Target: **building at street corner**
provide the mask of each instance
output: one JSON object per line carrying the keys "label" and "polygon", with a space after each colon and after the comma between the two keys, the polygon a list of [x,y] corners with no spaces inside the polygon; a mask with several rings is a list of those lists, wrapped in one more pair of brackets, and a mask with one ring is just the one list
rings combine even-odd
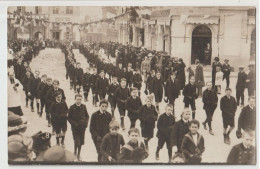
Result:
{"label": "building at street corner", "polygon": [[194,64],[195,59],[199,59],[202,63],[211,64],[215,57],[219,57],[222,63],[225,59],[229,59],[235,69],[242,63],[246,64],[255,59],[256,42],[255,23],[255,7],[175,7],[161,7],[161,8],[153,10],[151,14],[151,20],[144,22],[145,31],[144,46],[145,47],[152,50],[165,51],[173,57],[183,58],[184,62],[189,65]]}
{"label": "building at street corner", "polygon": [[[36,21],[34,22],[28,22],[28,24],[25,24],[23,30],[20,25],[15,23],[15,20],[8,20],[8,30],[10,30],[8,34],[8,38],[11,39],[21,38],[22,39],[50,39],[63,40],[80,41],[80,33],[77,25],[73,25],[73,23],[81,23],[82,19],[85,16],[80,15],[80,7],[76,6],[28,6],[24,7],[18,6],[14,7],[8,7],[8,12],[12,13],[15,11],[19,11],[23,15],[28,16]],[[51,23],[44,23],[37,20],[43,19],[48,21]]]}

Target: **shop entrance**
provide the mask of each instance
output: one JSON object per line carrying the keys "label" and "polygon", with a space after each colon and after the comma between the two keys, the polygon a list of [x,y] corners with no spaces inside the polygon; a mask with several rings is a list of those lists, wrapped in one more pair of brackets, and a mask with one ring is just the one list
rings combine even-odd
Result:
{"label": "shop entrance", "polygon": [[199,25],[193,30],[192,35],[192,41],[191,60],[191,64],[195,64],[195,60],[198,59],[199,59],[201,63],[205,65],[209,65],[211,64],[212,50],[211,44],[212,40],[212,35],[211,31],[208,27],[203,25]]}

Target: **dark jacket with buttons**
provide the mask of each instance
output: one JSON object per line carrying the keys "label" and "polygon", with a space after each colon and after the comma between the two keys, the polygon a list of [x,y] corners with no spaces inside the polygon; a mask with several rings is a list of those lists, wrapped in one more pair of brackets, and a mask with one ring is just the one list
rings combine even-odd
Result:
{"label": "dark jacket with buttons", "polygon": [[166,81],[165,92],[165,96],[168,97],[169,100],[173,100],[177,98],[178,98],[179,94],[180,94],[180,90],[179,83],[177,79],[174,80],[174,83],[171,78]]}
{"label": "dark jacket with buttons", "polygon": [[232,96],[230,96],[230,100],[227,96],[223,96],[221,99],[220,104],[220,108],[222,112],[222,116],[225,117],[231,117],[233,116],[234,118],[235,114],[235,113],[237,109],[237,104],[235,98]]}
{"label": "dark jacket with buttons", "polygon": [[[109,162],[108,157],[110,156],[115,160],[114,162],[118,160],[120,155],[120,148],[125,145],[125,143],[124,139],[122,135],[118,133],[116,136],[111,135],[111,133],[107,133],[104,137],[102,141],[101,148],[100,148],[102,156],[102,162]],[[115,154],[112,153],[114,152]]]}
{"label": "dark jacket with buttons", "polygon": [[140,97],[137,96],[135,100],[131,95],[130,98],[129,96],[126,102],[126,108],[128,111],[128,117],[131,119],[138,119],[139,117],[139,111],[142,106],[142,102],[140,98]]}
{"label": "dark jacket with buttons", "polygon": [[248,129],[255,130],[256,124],[256,109],[254,108],[252,109],[248,106],[250,105],[248,105],[244,107],[241,112],[238,119],[238,130],[244,129],[242,130]]}
{"label": "dark jacket with buttons", "polygon": [[96,82],[96,93],[99,94],[106,94],[107,92],[107,91],[109,84],[108,79],[104,77],[104,78],[99,77]]}
{"label": "dark jacket with buttons", "polygon": [[182,119],[178,121],[174,124],[174,125],[171,131],[170,137],[171,141],[171,145],[173,146],[177,146],[178,150],[178,152],[181,152],[181,146],[183,138],[189,131],[189,122],[185,123]]}
{"label": "dark jacket with buttons", "polygon": [[183,92],[184,100],[182,101],[187,102],[189,102],[194,100],[197,99],[198,96],[196,90],[196,86],[194,83],[193,85],[190,83],[188,84],[184,87]]}
{"label": "dark jacket with buttons", "polygon": [[64,101],[58,102],[56,101],[52,103],[50,107],[51,119],[53,123],[57,123],[55,122],[59,123],[61,121],[67,120],[68,108],[66,102]]}
{"label": "dark jacket with buttons", "polygon": [[157,123],[157,129],[158,127],[157,135],[155,135],[159,138],[165,138],[170,139],[171,127],[173,127],[174,123],[175,123],[175,119],[173,115],[171,113],[169,116],[165,113],[162,113],[164,114],[160,115]]}
{"label": "dark jacket with buttons", "polygon": [[217,94],[215,90],[209,90],[207,89],[203,91],[203,96],[202,101],[204,104],[203,109],[207,110],[212,108],[213,106],[216,107],[217,107],[218,99],[218,98]]}
{"label": "dark jacket with buttons", "polygon": [[230,152],[227,159],[227,163],[232,164],[251,164],[255,165],[256,163],[256,150],[254,146],[250,146],[247,150],[243,144],[244,143],[241,143],[234,146],[233,147]]}
{"label": "dark jacket with buttons", "polygon": [[239,72],[238,75],[236,86],[236,90],[244,91],[244,90],[246,86],[247,74],[243,71],[244,72]]}
{"label": "dark jacket with buttons", "polygon": [[68,116],[68,120],[71,125],[73,131],[73,129],[84,129],[88,126],[89,116],[87,110],[86,105],[82,104],[79,106],[75,105],[77,104],[72,104],[74,105],[70,106]]}
{"label": "dark jacket with buttons", "polygon": [[117,102],[117,106],[121,108],[125,108],[127,99],[130,95],[129,89],[127,87],[123,88],[122,87],[118,87],[115,92],[115,97]]}
{"label": "dark jacket with buttons", "polygon": [[96,140],[99,136],[102,139],[108,132],[109,134],[109,123],[111,122],[112,118],[111,114],[108,112],[101,113],[100,110],[92,114],[90,124],[90,132],[92,136],[92,138]]}

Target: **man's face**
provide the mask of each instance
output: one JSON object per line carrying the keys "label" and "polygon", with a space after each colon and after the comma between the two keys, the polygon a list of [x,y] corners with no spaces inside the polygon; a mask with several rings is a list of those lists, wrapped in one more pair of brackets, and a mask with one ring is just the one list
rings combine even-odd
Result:
{"label": "man's face", "polygon": [[102,77],[104,77],[104,72],[101,72],[100,75]]}
{"label": "man's face", "polygon": [[129,140],[134,143],[137,143],[139,138],[139,134],[135,132],[131,132],[129,135]]}
{"label": "man's face", "polygon": [[166,109],[166,114],[168,115],[172,114],[173,110],[173,108],[167,106]]}
{"label": "man's face", "polygon": [[118,134],[118,128],[114,127],[115,128],[110,128],[110,131],[111,135],[115,135],[114,136]]}
{"label": "man's face", "polygon": [[190,128],[189,128],[192,134],[196,134],[198,130],[199,129],[197,124],[191,124]]}
{"label": "man's face", "polygon": [[46,77],[41,77],[42,82],[43,81],[46,81]]}
{"label": "man's face", "polygon": [[175,79],[176,75],[175,74],[170,76],[172,77],[170,78]]}
{"label": "man's face", "polygon": [[210,90],[212,89],[212,83],[207,83],[207,89]]}
{"label": "man's face", "polygon": [[114,78],[113,76],[112,81],[114,84],[117,82],[117,78],[115,77]]}
{"label": "man's face", "polygon": [[35,77],[39,77],[40,73],[41,72],[36,71],[38,72],[35,72]]}
{"label": "man's face", "polygon": [[76,97],[76,104],[79,105],[82,103],[82,97]]}
{"label": "man's face", "polygon": [[104,103],[100,105],[100,108],[102,112],[106,111],[108,106],[108,105]]}
{"label": "man's face", "polygon": [[193,84],[195,83],[195,78],[193,77],[190,78],[190,83]]}
{"label": "man's face", "polygon": [[59,86],[59,84],[57,83],[53,83],[53,86],[56,90]]}
{"label": "man's face", "polygon": [[161,75],[162,74],[158,73],[156,75],[157,79],[160,79]]}
{"label": "man's face", "polygon": [[121,83],[121,87],[124,88],[126,87],[126,81],[122,81]]}
{"label": "man's face", "polygon": [[251,137],[249,134],[245,133],[244,132],[243,140],[243,144],[248,147],[252,145],[254,140],[254,137]]}
{"label": "man's face", "polygon": [[82,66],[79,64],[77,64],[77,68],[80,68]]}
{"label": "man's face", "polygon": [[249,101],[249,105],[252,107],[255,107],[255,99],[251,98]]}

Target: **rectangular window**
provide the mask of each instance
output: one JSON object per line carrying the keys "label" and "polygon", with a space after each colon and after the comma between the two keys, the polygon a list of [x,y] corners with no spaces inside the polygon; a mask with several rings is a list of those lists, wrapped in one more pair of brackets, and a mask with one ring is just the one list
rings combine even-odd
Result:
{"label": "rectangular window", "polygon": [[53,14],[59,14],[59,7],[53,7]]}
{"label": "rectangular window", "polygon": [[66,14],[73,14],[73,7],[66,7]]}
{"label": "rectangular window", "polygon": [[35,14],[42,14],[42,7],[36,6],[35,9]]}

